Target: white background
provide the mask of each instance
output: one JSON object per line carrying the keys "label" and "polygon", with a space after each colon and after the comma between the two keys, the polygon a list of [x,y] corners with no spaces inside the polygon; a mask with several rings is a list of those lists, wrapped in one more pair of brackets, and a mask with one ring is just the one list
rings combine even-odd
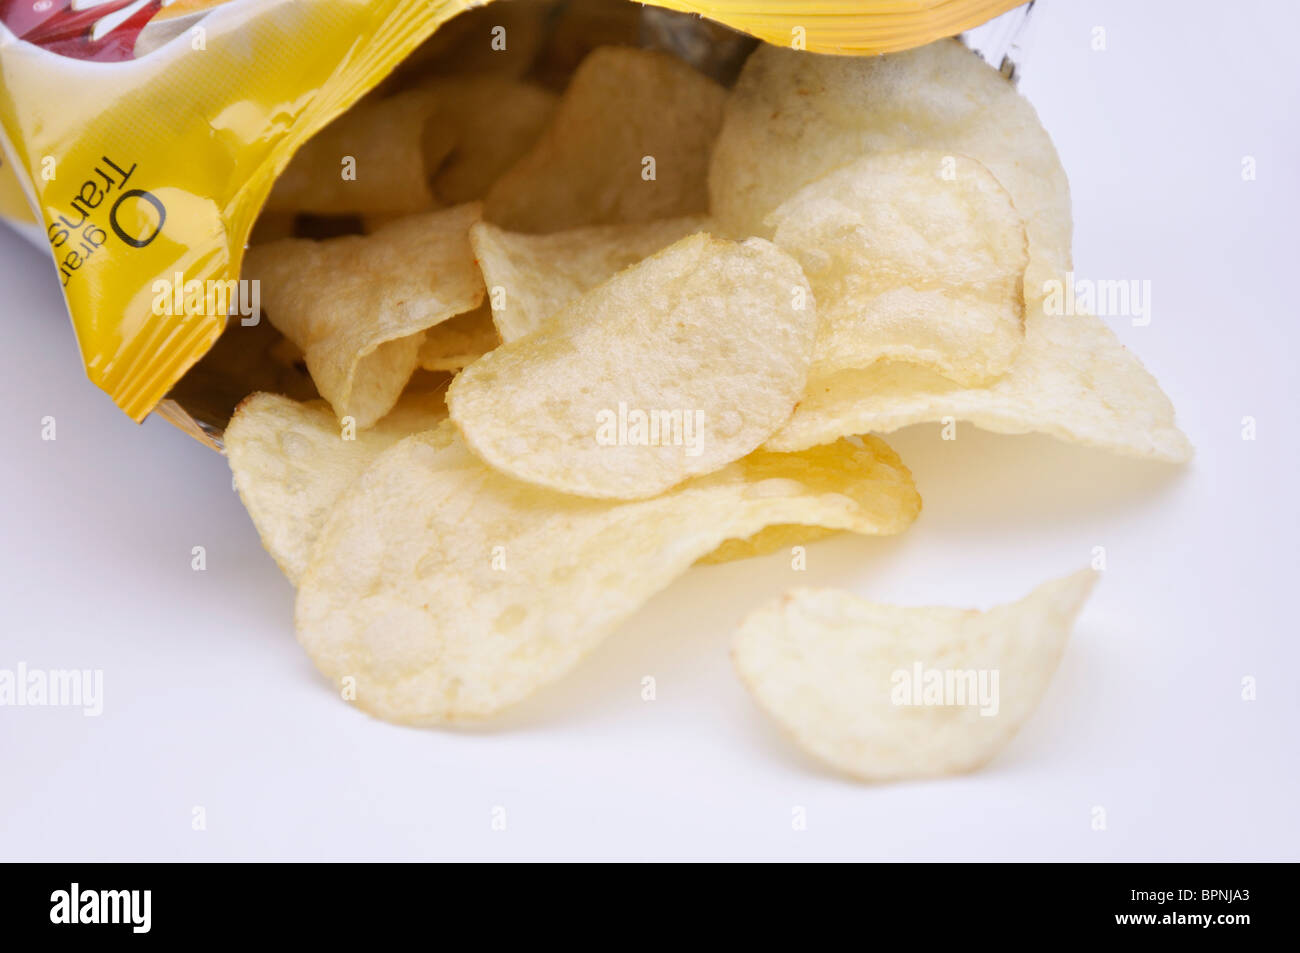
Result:
{"label": "white background", "polygon": [[[794,575],[785,556],[695,571],[663,594],[570,677],[491,728],[428,733],[378,723],[340,701],[293,641],[291,588],[264,552],[232,489],[225,461],[160,421],[134,426],[84,377],[48,258],[0,228],[0,523],[0,667],[99,668],[105,673],[105,714],[96,720],[73,710],[0,708],[0,857],[29,859],[474,858],[1255,859],[1300,857],[1297,608],[1297,237],[1300,89],[1293,45],[1300,23],[1293,3],[1044,2],[1038,5],[1022,84],[1057,143],[1073,185],[1078,276],[1152,281],[1152,324],[1111,321],[1169,392],[1199,455],[1184,469],[1108,456],[1037,437],[995,437],[966,428],[950,443],[929,425],[890,438],[915,473],[926,509],[912,532],[893,540],[838,539],[810,546],[808,572]],[[954,780],[872,787],[839,780],[794,751],[754,707],[729,669],[728,634],[746,612],[790,585],[843,585],[884,601],[986,606],[1018,597],[1042,580],[1085,564],[1096,545],[1106,546],[1109,568],[1081,620],[1045,703],[1011,745],[986,771]],[[192,546],[207,547],[207,572],[190,570]],[[640,679],[652,674],[659,700],[640,701]],[[1241,678],[1257,678],[1258,701],[1241,701]],[[57,441],[42,442],[40,419],[57,417]],[[1241,440],[1242,417],[1258,419],[1258,440]],[[1258,180],[1242,181],[1242,156],[1256,157]],[[792,808],[806,808],[808,830],[792,831]],[[193,807],[206,809],[207,831],[191,830]],[[490,830],[495,806],[506,808],[507,830]],[[1107,50],[1093,52],[1093,27],[1105,28]],[[1090,827],[1095,806],[1106,810],[1107,830]]]}

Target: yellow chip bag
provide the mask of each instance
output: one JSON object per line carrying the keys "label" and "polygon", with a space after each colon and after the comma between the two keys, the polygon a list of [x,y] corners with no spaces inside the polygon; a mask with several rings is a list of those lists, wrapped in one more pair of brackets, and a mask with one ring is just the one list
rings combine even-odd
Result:
{"label": "yellow chip bag", "polygon": [[[827,0],[815,10],[781,0],[656,0],[649,24],[643,4],[525,0],[374,0],[175,0],[0,2],[0,215],[48,246],[61,281],[88,375],[132,418],[142,420],[217,340],[231,315],[253,320],[251,299],[238,284],[245,247],[262,208],[285,217],[267,222],[256,240],[311,236],[297,226],[303,213],[361,218],[410,213],[484,197],[506,226],[537,232],[703,211],[705,169],[726,94],[712,49],[743,50],[726,27],[772,42],[825,52],[871,54],[912,47],[975,25],[1013,6],[1017,0],[947,0],[900,12],[894,0]],[[200,432],[174,397],[163,411],[192,432]]]}

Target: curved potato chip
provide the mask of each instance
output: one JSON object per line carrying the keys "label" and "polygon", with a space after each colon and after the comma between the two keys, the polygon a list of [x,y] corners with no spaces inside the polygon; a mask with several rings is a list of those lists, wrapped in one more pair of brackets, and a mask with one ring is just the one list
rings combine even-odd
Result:
{"label": "curved potato chip", "polygon": [[494,184],[485,199],[487,220],[511,230],[532,233],[551,232],[584,225],[642,222],[705,212],[708,206],[706,179],[710,150],[721,121],[725,89],[675,58],[660,52],[619,47],[595,49],[581,64],[560,101],[553,120],[536,145]]}
{"label": "curved potato chip", "polygon": [[772,235],[764,219],[796,191],[837,168],[869,153],[916,148],[970,156],[987,167],[1011,196],[1028,232],[1030,259],[1025,288],[1039,289],[1044,281],[1070,270],[1071,216],[1068,183],[1055,150],[1032,107],[1001,74],[956,40],[946,39],[906,52],[870,57],[823,55],[763,45],[749,58],[727,106],[726,117],[714,151],[709,178],[712,211],[734,235]]}
{"label": "curved potato chip", "polygon": [[519,479],[563,492],[593,497],[633,499],[655,495],[688,478],[717,469],[755,449],[788,419],[804,387],[816,325],[816,311],[798,263],[761,238],[738,244],[701,234],[688,237],[612,278],[552,317],[542,330],[504,345],[464,370],[448,389],[448,410],[472,449],[492,466]]}
{"label": "curved potato chip", "polygon": [[613,275],[686,236],[707,229],[708,219],[700,215],[639,224],[589,226],[541,235],[509,232],[485,222],[471,228],[470,238],[489,292],[493,318],[503,340],[508,342],[539,329],[549,317]]}
{"label": "curved potato chip", "polygon": [[428,330],[420,347],[418,358],[421,369],[433,371],[458,371],[500,345],[500,338],[493,322],[490,308],[485,304],[472,311],[456,316]]}
{"label": "curved potato chip", "polygon": [[869,439],[861,449],[846,441],[798,454],[758,453],[651,500],[619,503],[581,499],[518,482],[486,466],[456,437],[448,446],[446,428],[409,438],[385,451],[340,500],[322,534],[312,564],[300,584],[296,613],[299,640],[325,676],[356,678],[356,705],[386,720],[425,726],[492,715],[562,676],[650,598],[727,538],[751,536],[771,523],[808,523],[872,534],[901,533],[921,507],[910,475],[887,444]]}
{"label": "curved potato chip", "polygon": [[358,428],[367,428],[392,408],[417,365],[423,330],[481,305],[485,291],[468,239],[468,228],[479,218],[480,206],[474,203],[445,210],[401,218],[366,236],[351,236],[318,242],[293,239],[250,248],[245,256],[244,275],[260,281],[261,300],[273,325],[300,347],[320,394],[329,401],[339,418],[352,415]]}
{"label": "curved potato chip", "polygon": [[395,409],[371,429],[346,436],[326,402],[299,403],[276,394],[256,393],[241,402],[224,433],[225,448],[239,494],[257,529],[264,547],[295,586],[307,567],[318,536],[334,503],[379,453],[406,436],[432,429],[447,418],[442,392],[404,396]]}
{"label": "curved potato chip", "polygon": [[993,432],[1012,434],[1042,432],[1066,441],[1121,454],[1171,462],[1185,462],[1193,455],[1189,441],[1176,425],[1173,406],[1154,379],[1102,321],[1091,315],[1058,316],[1042,314],[1041,303],[1031,307],[1024,343],[1009,373],[985,389],[964,388],[922,367],[886,362],[864,370],[844,371],[811,385],[790,421],[765,444],[769,450],[791,451],[855,433],[888,433],[913,424],[956,418]]}
{"label": "curved potato chip", "polygon": [[[327,214],[396,212],[409,213],[435,208],[435,200],[428,181],[423,128],[439,101],[439,95],[419,88],[380,99],[363,99],[302,145],[275,182],[265,205],[267,210],[300,211]],[[344,178],[344,161],[350,159],[353,176]],[[451,147],[449,139],[442,146],[444,157]]]}
{"label": "curved potato chip", "polygon": [[915,151],[865,156],[802,189],[776,209],[768,219],[775,227],[774,243],[800,261],[818,303],[819,329],[810,377],[819,378],[836,371],[869,366],[882,358],[924,365],[963,385],[976,386],[999,376],[1008,369],[1024,337],[1023,275],[1028,261],[1024,226],[1008,194],[981,164],[965,156]]}
{"label": "curved potato chip", "polygon": [[697,560],[697,565],[711,565],[764,556],[781,549],[801,545],[838,534],[839,530],[798,524],[781,524],[767,527],[750,537],[727,540],[712,552]]}
{"label": "curved potato chip", "polygon": [[[443,204],[458,204],[482,198],[495,180],[535,143],[550,120],[558,99],[557,95],[536,85],[501,76],[483,75],[438,79],[427,86],[437,96],[438,106],[424,127],[425,156],[432,158],[433,187],[436,198]],[[452,144],[449,153],[443,147],[448,141]]]}
{"label": "curved potato chip", "polygon": [[838,770],[865,781],[883,781],[936,776],[975,770],[996,755],[1037,707],[1059,663],[1075,619],[1095,584],[1097,573],[1085,570],[1039,586],[1023,600],[983,612],[945,608],[904,608],[872,603],[840,590],[795,590],[774,604],[753,613],[742,623],[733,640],[732,659],[743,681],[759,705],[807,751]]}

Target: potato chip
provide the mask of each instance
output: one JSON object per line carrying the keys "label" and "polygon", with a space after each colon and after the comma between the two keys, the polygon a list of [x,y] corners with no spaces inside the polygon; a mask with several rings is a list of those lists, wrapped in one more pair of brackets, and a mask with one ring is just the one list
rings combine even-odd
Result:
{"label": "potato chip", "polygon": [[583,60],[594,50],[601,47],[617,45],[636,47],[646,45],[641,42],[642,5],[612,0],[566,0],[559,7],[534,65],[533,74],[542,82],[562,90]]}
{"label": "potato chip", "polygon": [[790,451],[857,433],[889,433],[909,425],[952,418],[967,421],[986,430],[1010,434],[1041,432],[1071,442],[1125,455],[1182,463],[1192,456],[1192,446],[1176,425],[1173,406],[1154,379],[1102,321],[1091,315],[1047,315],[1039,302],[1031,306],[1024,343],[1010,371],[989,388],[966,389],[920,366],[886,362],[867,369],[840,372],[809,387],[792,419],[766,443],[768,449]]}
{"label": "potato chip", "polygon": [[416,366],[424,330],[482,304],[485,290],[468,241],[468,229],[479,218],[480,206],[476,203],[400,219],[367,236],[350,236],[326,241],[286,240],[248,249],[243,275],[260,281],[261,301],[273,325],[300,347],[321,396],[328,400],[339,417],[352,416],[358,428],[367,428],[391,409]]}
{"label": "potato chip", "polygon": [[418,358],[420,367],[432,371],[458,371],[501,344],[500,339],[492,319],[490,308],[485,304],[474,310],[450,319],[428,330],[420,347]]}
{"label": "potato chip", "polygon": [[258,392],[242,401],[224,433],[225,448],[240,496],[255,525],[265,548],[295,586],[307,567],[318,536],[336,500],[381,452],[408,435],[432,429],[447,417],[442,392],[404,396],[395,409],[371,429],[353,434],[343,430],[325,401],[300,403],[279,395]]}
{"label": "potato chip", "polygon": [[468,75],[490,74],[515,77],[525,75],[533,65],[546,33],[545,27],[556,5],[548,0],[494,0],[489,5],[469,9],[442,24],[396,71],[399,81],[422,75]]}
{"label": "potato chip", "polygon": [[697,560],[698,565],[720,564],[768,555],[779,550],[801,545],[838,534],[838,530],[820,527],[792,524],[782,524],[767,527],[751,537],[727,540],[711,553]]}
{"label": "potato chip", "polygon": [[430,725],[492,715],[563,675],[656,593],[727,538],[750,536],[772,523],[807,523],[873,534],[900,533],[916,516],[921,506],[909,473],[885,443],[872,439],[859,448],[846,441],[798,454],[757,453],[651,500],[615,503],[578,498],[522,483],[483,465],[451,430],[413,436],[384,452],[339,501],[321,536],[314,560],[301,582],[296,611],[299,640],[329,679],[355,678],[356,705],[391,722]]}
{"label": "potato chip", "polygon": [[485,222],[471,228],[471,241],[488,289],[493,318],[503,340],[508,342],[537,330],[552,315],[610,277],[684,237],[706,229],[709,220],[701,215],[638,224],[589,226],[542,235],[509,232]]}
{"label": "potato chip", "polygon": [[[302,145],[276,181],[266,202],[266,209],[327,214],[395,212],[411,213],[436,207],[426,171],[426,162],[437,164],[437,157],[426,156],[423,128],[439,101],[437,94],[419,88],[382,99],[363,99]],[[453,147],[450,138],[443,143],[443,157]]]}
{"label": "potato chip", "polygon": [[710,151],[720,123],[726,92],[720,85],[665,53],[620,47],[605,47],[595,51],[582,62],[560,102],[553,120],[536,145],[494,184],[487,196],[485,218],[505,228],[530,233],[552,232],[584,225],[644,222],[708,211],[706,178]]}
{"label": "potato chip", "polygon": [[811,377],[819,378],[843,369],[868,367],[882,358],[924,365],[963,385],[976,386],[1003,374],[1010,365],[1024,337],[1023,277],[1027,261],[1025,229],[1009,195],[980,163],[965,156],[916,151],[865,156],[805,187],[777,208],[767,220],[775,226],[774,243],[800,261],[818,303],[819,329]]}
{"label": "potato chip", "polygon": [[1095,584],[1097,573],[1087,569],[1040,586],[1022,600],[984,612],[945,608],[905,608],[876,604],[839,590],[797,590],[747,617],[733,640],[732,657],[742,680],[760,706],[807,751],[834,768],[864,781],[883,781],[937,776],[975,770],[995,756],[1037,707],[1059,663],[1075,618]]}
{"label": "potato chip", "polygon": [[[559,97],[536,85],[494,75],[438,79],[426,87],[437,95],[438,106],[424,128],[425,153],[435,163],[430,166],[435,197],[443,204],[459,204],[482,198],[496,179],[535,143],[551,118]],[[444,149],[447,142],[453,143],[449,153]]]}
{"label": "potato chip", "polygon": [[729,102],[710,168],[711,210],[736,237],[773,234],[764,219],[791,195],[835,169],[870,153],[915,148],[969,156],[985,165],[1010,194],[1027,228],[1030,257],[1026,289],[1042,289],[1042,282],[1070,270],[1071,217],[1068,184],[1055,150],[1032,107],[1003,76],[956,40],[947,39],[901,53],[869,57],[823,55],[763,45],[749,58]]}
{"label": "potato chip", "polygon": [[594,497],[631,499],[655,495],[692,476],[710,472],[751,452],[788,419],[803,391],[816,325],[816,309],[798,263],[761,238],[738,244],[701,234],[688,237],[612,278],[552,317],[542,330],[504,345],[463,370],[448,390],[448,408],[471,448],[492,466],[519,479],[565,492]]}

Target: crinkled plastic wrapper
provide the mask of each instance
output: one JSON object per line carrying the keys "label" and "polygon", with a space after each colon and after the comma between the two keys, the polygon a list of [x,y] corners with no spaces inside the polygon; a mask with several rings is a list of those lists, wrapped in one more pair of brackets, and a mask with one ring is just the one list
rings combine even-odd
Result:
{"label": "crinkled plastic wrapper", "polygon": [[[222,334],[230,322],[257,323],[257,303],[238,279],[249,237],[275,183],[301,145],[372,90],[391,93],[420,83],[404,75],[431,64],[444,75],[471,68],[476,44],[517,43],[529,48],[528,76],[557,89],[585,50],[565,29],[565,10],[583,1],[502,0],[488,5],[449,0],[0,0],[0,217],[51,251],[89,377],[137,422],[155,411],[214,447],[236,401],[257,388],[311,397],[311,382],[288,362],[263,361],[260,354],[222,353]],[[967,30],[1018,5],[1021,0],[663,0],[644,5],[607,0],[636,31],[616,40],[669,51],[723,82],[731,81],[755,39],[820,52],[863,56],[906,49]],[[443,25],[474,15],[489,34],[474,38]],[[264,355],[284,351],[270,326],[258,330]],[[525,4],[541,14],[520,17]]]}

